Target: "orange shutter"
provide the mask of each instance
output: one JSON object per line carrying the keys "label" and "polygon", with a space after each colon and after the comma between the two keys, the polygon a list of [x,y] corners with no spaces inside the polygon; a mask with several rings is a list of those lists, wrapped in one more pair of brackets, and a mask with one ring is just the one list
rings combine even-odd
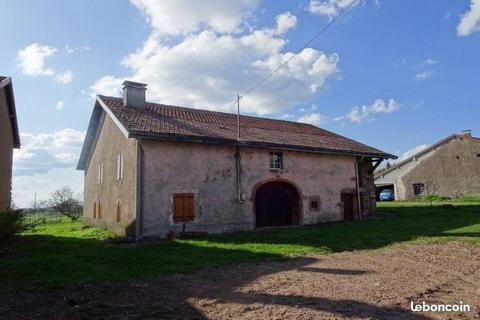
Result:
{"label": "orange shutter", "polygon": [[174,194],[173,199],[173,218],[174,222],[178,222],[193,221],[195,216],[195,208],[194,193],[177,193],[179,194]]}
{"label": "orange shutter", "polygon": [[120,223],[121,221],[121,204],[119,200],[117,203],[116,218],[117,223]]}

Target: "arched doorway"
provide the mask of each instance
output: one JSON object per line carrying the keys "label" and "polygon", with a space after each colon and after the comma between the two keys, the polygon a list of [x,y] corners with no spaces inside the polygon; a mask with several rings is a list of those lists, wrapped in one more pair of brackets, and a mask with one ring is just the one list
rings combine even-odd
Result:
{"label": "arched doorway", "polygon": [[261,185],[257,190],[255,194],[255,222],[257,228],[265,227],[295,225],[299,224],[300,212],[299,193],[293,185],[283,181],[273,181]]}

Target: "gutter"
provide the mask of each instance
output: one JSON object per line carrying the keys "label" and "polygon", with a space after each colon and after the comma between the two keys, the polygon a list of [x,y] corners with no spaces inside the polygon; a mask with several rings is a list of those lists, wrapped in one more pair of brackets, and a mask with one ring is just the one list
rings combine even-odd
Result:
{"label": "gutter", "polygon": [[357,196],[358,206],[358,219],[361,220],[362,220],[362,216],[361,199],[361,195],[359,183],[359,172],[358,157],[355,162],[356,183]]}
{"label": "gutter", "polygon": [[143,147],[142,146],[141,140],[137,139],[138,150],[137,159],[137,215],[136,220],[137,218],[136,231],[136,241],[142,240],[144,236],[144,214],[143,210],[144,196],[144,165],[145,161],[144,160],[145,156]]}
{"label": "gutter", "polygon": [[175,134],[149,135],[138,133],[129,133],[128,138],[151,140],[187,142],[231,146],[258,148],[264,148],[273,150],[315,153],[331,155],[340,155],[349,156],[366,157],[386,159],[397,159],[397,156],[381,152],[377,153],[366,153],[342,150],[335,150],[323,148],[282,144],[278,144],[261,142],[252,142],[244,141],[240,142],[236,140],[224,138],[215,138],[199,136],[179,136]]}
{"label": "gutter", "polygon": [[243,202],[242,196],[241,185],[241,164],[240,151],[240,147],[238,146],[236,146],[235,151],[235,157],[236,177],[236,184],[238,200],[240,203]]}

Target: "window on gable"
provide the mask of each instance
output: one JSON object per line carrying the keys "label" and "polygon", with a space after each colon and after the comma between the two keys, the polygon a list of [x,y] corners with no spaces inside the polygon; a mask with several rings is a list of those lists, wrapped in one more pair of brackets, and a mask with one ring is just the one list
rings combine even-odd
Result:
{"label": "window on gable", "polygon": [[413,184],[413,190],[414,196],[418,196],[423,195],[427,192],[425,192],[425,187],[424,183],[417,183]]}
{"label": "window on gable", "polygon": [[184,222],[193,221],[195,217],[195,201],[193,193],[177,193],[173,195],[173,222]]}
{"label": "window on gable", "polygon": [[270,152],[270,169],[278,170],[283,169],[283,154],[280,152]]}
{"label": "window on gable", "polygon": [[103,163],[99,163],[98,165],[97,176],[97,183],[99,184],[103,183],[104,164]]}
{"label": "window on gable", "polygon": [[117,157],[117,176],[116,174],[117,180],[122,179],[123,179],[124,163],[124,159],[123,154],[118,154]]}

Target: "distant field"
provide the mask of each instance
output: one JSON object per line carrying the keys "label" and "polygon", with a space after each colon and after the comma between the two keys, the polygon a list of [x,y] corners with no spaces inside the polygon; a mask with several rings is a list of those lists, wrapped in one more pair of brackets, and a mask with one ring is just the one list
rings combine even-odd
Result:
{"label": "distant field", "polygon": [[114,236],[110,232],[85,226],[80,222],[71,222],[63,218],[59,221],[40,225],[22,235],[14,242],[0,247],[0,293],[17,292],[65,287],[86,283],[122,282],[134,279],[149,278],[158,275],[192,271],[207,267],[273,259],[282,259],[307,254],[326,254],[335,252],[374,249],[401,244],[430,244],[457,240],[480,246],[480,204],[463,204],[459,205],[420,203],[393,202],[379,204],[380,218],[364,220],[359,222],[342,222],[257,232],[247,232],[208,236],[200,238],[138,243],[113,243],[107,240]]}

